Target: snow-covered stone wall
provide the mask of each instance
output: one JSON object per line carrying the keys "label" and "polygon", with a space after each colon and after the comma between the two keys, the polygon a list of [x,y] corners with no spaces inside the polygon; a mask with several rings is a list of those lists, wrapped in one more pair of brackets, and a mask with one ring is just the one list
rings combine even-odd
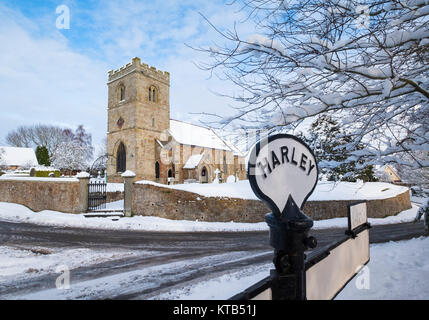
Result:
{"label": "snow-covered stone wall", "polygon": [[[132,211],[133,215],[155,216],[163,218],[182,220],[193,220],[217,222],[260,222],[264,221],[264,216],[269,212],[269,208],[262,202],[258,200],[244,199],[224,197],[207,197],[196,193],[150,184],[135,183],[133,189]],[[411,208],[410,196],[408,190],[388,198],[382,199],[367,200],[368,217],[373,218],[383,218]],[[327,219],[347,216],[347,205],[357,200],[318,200],[316,201],[308,201],[304,207],[304,212],[315,220]]]}
{"label": "snow-covered stone wall", "polygon": [[49,210],[70,213],[79,213],[79,199],[80,185],[78,179],[51,179],[47,178],[33,179],[29,178],[25,179],[17,179],[12,178],[8,179],[0,179],[0,202],[9,202],[23,205],[37,212],[45,210]]}

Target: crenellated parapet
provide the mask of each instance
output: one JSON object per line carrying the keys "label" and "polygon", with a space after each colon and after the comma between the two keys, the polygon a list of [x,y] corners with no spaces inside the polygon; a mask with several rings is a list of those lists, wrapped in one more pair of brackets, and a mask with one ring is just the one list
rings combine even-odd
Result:
{"label": "crenellated parapet", "polygon": [[110,70],[108,73],[108,81],[109,83],[119,79],[128,74],[135,71],[142,72],[146,76],[150,77],[162,82],[169,84],[170,82],[170,73],[168,72],[159,70],[153,67],[141,62],[140,58],[136,57],[132,59],[132,62],[127,64],[116,70]]}

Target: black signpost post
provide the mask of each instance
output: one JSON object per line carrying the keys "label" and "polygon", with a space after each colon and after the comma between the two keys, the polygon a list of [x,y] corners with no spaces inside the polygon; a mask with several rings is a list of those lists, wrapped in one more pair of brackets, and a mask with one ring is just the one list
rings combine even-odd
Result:
{"label": "black signpost post", "polygon": [[[270,229],[270,244],[274,249],[274,257],[273,261],[275,269],[270,271],[270,276],[230,299],[236,300],[249,299],[304,300],[309,297],[313,299],[332,299],[357,273],[369,260],[369,241],[368,230],[370,226],[366,221],[366,202],[360,202],[349,206],[349,228],[345,233],[344,238],[330,245],[326,250],[322,250],[315,256],[309,259],[304,252],[317,246],[317,240],[307,234],[313,225],[313,220],[306,215],[302,210],[306,201],[314,190],[318,180],[318,169],[315,157],[310,148],[301,140],[294,136],[286,134],[277,134],[257,143],[250,155],[248,167],[248,176],[250,184],[256,196],[266,203],[273,212],[266,215],[265,219]],[[336,263],[341,263],[343,269],[332,282],[324,283],[326,272],[333,272]],[[312,292],[307,292],[309,287]]]}
{"label": "black signpost post", "polygon": [[[273,211],[264,218],[270,229],[270,244],[274,249],[274,262],[275,269],[271,270],[272,298],[276,300],[281,299],[292,299],[305,300],[305,251],[309,248],[315,248],[317,244],[315,237],[308,237],[308,232],[313,225],[313,220],[304,214],[301,209],[316,186],[318,175],[318,170],[315,156],[308,146],[301,140],[294,136],[283,134],[271,136],[265,141],[260,141],[255,147],[249,159],[248,174],[250,185],[257,196],[268,204]],[[272,183],[281,182],[276,191],[280,196],[271,192],[264,184],[267,180],[280,174],[281,178]],[[287,184],[294,185],[294,189],[286,190],[282,189]],[[281,197],[286,197],[287,201],[282,208]],[[297,196],[300,201],[300,206],[298,206],[293,196]]]}

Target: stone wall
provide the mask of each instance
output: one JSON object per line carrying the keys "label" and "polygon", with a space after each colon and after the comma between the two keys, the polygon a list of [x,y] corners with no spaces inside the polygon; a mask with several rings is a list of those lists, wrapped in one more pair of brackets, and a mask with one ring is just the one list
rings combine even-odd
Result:
{"label": "stone wall", "polygon": [[[222,198],[206,197],[193,193],[150,185],[142,184],[134,184],[132,198],[132,213],[135,215],[156,216],[164,218],[180,220],[190,220],[226,222],[260,222],[264,221],[264,217],[270,210],[263,202],[256,200],[246,200],[230,198]],[[404,210],[411,208],[409,192],[407,191],[395,197],[382,200],[371,200],[367,201],[368,217],[375,218],[382,218],[389,215],[394,215]],[[347,217],[347,205],[356,201],[310,201],[306,203],[303,211],[315,220],[343,217]]]}
{"label": "stone wall", "polygon": [[45,210],[50,210],[68,213],[79,213],[82,206],[79,202],[80,192],[80,184],[78,180],[73,180],[57,181],[61,179],[46,179],[46,181],[42,181],[38,179],[34,180],[2,179],[0,181],[0,202],[9,202],[23,205],[37,212]]}

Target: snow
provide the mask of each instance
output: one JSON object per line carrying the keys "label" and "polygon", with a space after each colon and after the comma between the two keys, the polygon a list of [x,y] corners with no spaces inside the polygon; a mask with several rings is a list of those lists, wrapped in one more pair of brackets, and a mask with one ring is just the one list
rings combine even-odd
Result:
{"label": "snow", "polygon": [[11,166],[15,166],[30,167],[39,165],[34,151],[32,148],[5,147],[0,147],[1,159],[1,165]]}
{"label": "snow", "polygon": [[235,183],[236,181],[237,180],[235,176],[231,175],[227,177],[227,181],[225,182],[230,183]]}
{"label": "snow", "polygon": [[[342,300],[362,300],[366,299],[377,300],[386,300],[429,299],[429,238],[423,237],[404,241],[370,245],[370,261],[367,266],[369,271],[369,290],[355,284],[362,279],[363,271],[352,280],[335,299]],[[269,271],[274,266],[270,263],[248,267],[241,270],[194,284],[187,284],[153,298],[155,299],[194,300],[227,299],[269,276]]]}
{"label": "snow", "polygon": [[369,289],[358,289],[356,283],[359,279],[352,280],[337,297],[337,299],[377,300],[381,299],[388,300],[429,299],[429,237],[421,237],[405,241],[393,242],[382,244],[374,244],[370,246],[370,261],[368,265],[369,275]]}
{"label": "snow", "polygon": [[[267,231],[268,227],[265,222],[253,223],[219,222],[212,222],[181,220],[172,220],[150,216],[141,216],[114,218],[97,218],[95,217],[87,218],[82,214],[70,214],[53,211],[43,211],[36,213],[24,206],[17,204],[0,202],[0,221],[20,222],[31,223],[40,225],[81,228],[94,229],[117,230],[152,231],[179,232],[234,232],[257,231]],[[400,223],[413,221],[419,208],[418,206],[413,205],[412,209],[406,210],[397,215],[384,218],[368,219],[371,224],[376,225]],[[336,218],[332,219],[314,221],[313,229],[342,228],[347,228],[347,218]],[[107,209],[112,210],[123,209],[123,200],[119,201],[107,204]]]}
{"label": "snow", "polygon": [[231,151],[235,151],[227,145],[212,129],[206,128],[176,120],[171,119],[169,131],[172,136],[178,143],[188,145],[193,145],[201,147],[213,148],[217,149]]}
{"label": "snow", "polygon": [[75,178],[56,178],[36,177],[26,177],[14,176],[2,175],[4,176],[0,176],[0,181],[3,180],[23,181],[33,181],[52,182],[77,182],[79,181]]}
{"label": "snow", "polygon": [[107,188],[106,186],[107,192],[124,192],[124,184],[122,183],[107,183]]}
{"label": "snow", "polygon": [[193,155],[190,157],[189,158],[183,167],[183,169],[192,169],[196,168],[199,164],[204,155],[204,153],[196,155]]}
{"label": "snow", "polygon": [[129,170],[126,170],[121,176],[121,177],[126,178],[131,178],[136,176],[137,175],[133,172]]}
{"label": "snow", "polygon": [[228,262],[245,260],[251,257],[267,254],[266,252],[253,254],[246,252],[240,251],[238,252],[218,254],[198,258],[175,262],[171,262],[153,266],[149,266],[135,270],[84,281],[72,283],[69,290],[49,289],[10,298],[15,299],[35,299],[40,300],[61,299],[107,299],[122,293],[133,292],[138,286],[142,292],[146,289],[159,287],[159,277],[166,281],[170,279],[173,281],[177,280],[178,272],[185,270],[188,272],[200,271],[214,265],[222,265],[227,259]]}
{"label": "snow", "polygon": [[261,265],[252,265],[247,267],[242,270],[220,276],[215,278],[190,285],[187,285],[180,287],[152,298],[155,300],[226,300],[238,293],[246,289],[257,282],[265,278],[269,275],[269,270],[273,268],[272,264],[263,264]]}
{"label": "snow", "polygon": [[81,171],[83,172],[79,172],[76,176],[78,178],[90,178],[90,174],[87,172]]}
{"label": "snow", "polygon": [[[25,246],[4,246],[0,246],[0,283],[12,279],[14,280],[32,277],[55,272],[56,267],[63,265],[67,266],[70,270],[79,267],[104,262],[113,259],[117,259],[135,255],[134,252],[123,250],[104,250],[84,248],[52,248]],[[47,254],[41,254],[36,252],[43,252]]]}
{"label": "snow", "polygon": [[[408,188],[387,183],[375,182],[366,182],[368,183],[358,182],[354,183],[350,182],[321,182],[319,181],[313,193],[308,200],[313,201],[342,200],[366,200],[385,199],[396,196],[408,190]],[[148,184],[160,187],[192,192],[207,197],[217,197],[234,198],[252,200],[258,200],[251,188],[248,180],[239,181],[233,184],[228,183],[220,184],[202,184],[194,183],[190,184],[166,185],[144,180],[136,182],[139,184]]]}

